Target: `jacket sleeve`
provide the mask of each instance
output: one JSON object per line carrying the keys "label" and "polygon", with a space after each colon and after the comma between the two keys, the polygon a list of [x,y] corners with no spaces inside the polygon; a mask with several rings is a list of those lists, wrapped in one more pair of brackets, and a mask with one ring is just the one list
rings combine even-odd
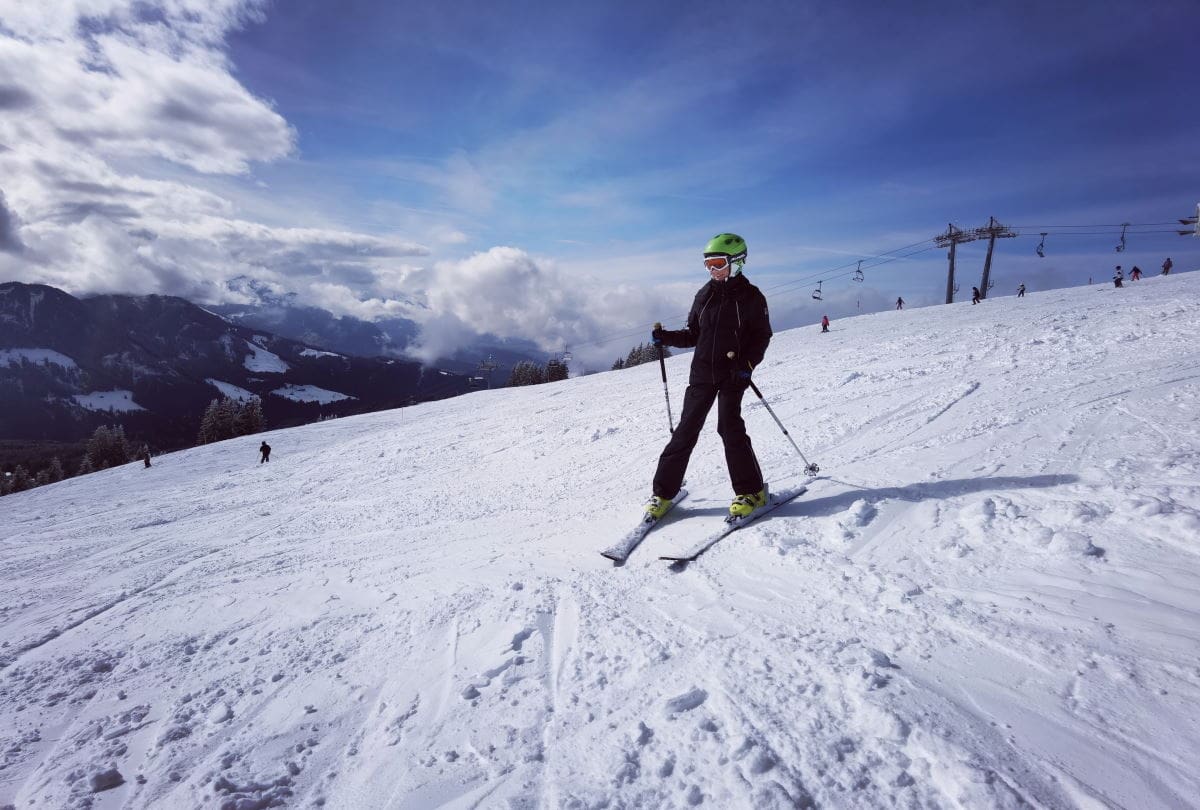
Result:
{"label": "jacket sleeve", "polygon": [[756,290],[756,294],[750,297],[745,308],[749,311],[743,313],[742,357],[755,368],[761,363],[773,334],[769,320],[769,313],[765,297]]}

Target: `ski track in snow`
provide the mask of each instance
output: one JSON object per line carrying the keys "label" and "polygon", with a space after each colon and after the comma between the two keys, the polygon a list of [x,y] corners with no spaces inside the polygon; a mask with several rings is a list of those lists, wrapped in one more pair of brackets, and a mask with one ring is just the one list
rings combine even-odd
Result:
{"label": "ski track in snow", "polygon": [[[777,335],[756,377],[775,411],[822,473],[804,496],[725,539],[681,571],[657,560],[715,529],[731,497],[715,423],[705,430],[688,471],[689,499],[618,568],[598,554],[636,520],[665,437],[659,369],[651,365],[539,387],[502,390],[271,433],[272,462],[256,464],[261,435],[210,445],[0,499],[0,808],[284,807],[1171,808],[1194,806],[1200,793],[1200,442],[1200,273],[1144,280],[1120,290],[1069,290],[845,319],[834,342],[812,327]],[[763,468],[778,489],[801,481],[800,461],[759,402],[743,409]],[[681,397],[689,356],[668,360],[673,395]]]}

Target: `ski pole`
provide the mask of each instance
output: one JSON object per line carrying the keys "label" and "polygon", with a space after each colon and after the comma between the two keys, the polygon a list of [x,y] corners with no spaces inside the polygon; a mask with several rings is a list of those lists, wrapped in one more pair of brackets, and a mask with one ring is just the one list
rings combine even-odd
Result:
{"label": "ski pole", "polygon": [[[790,435],[788,431],[767,402],[752,379],[748,379],[749,386],[754,392],[777,424],[796,450],[805,464],[805,473],[809,475],[815,475],[819,472],[819,468],[817,464],[809,462],[794,440]],[[734,353],[730,352],[726,355],[733,360]],[[753,371],[753,366],[747,362],[749,370]]]}
{"label": "ski pole", "polygon": [[[670,431],[673,435],[674,430],[673,421],[673,417],[671,411],[665,366],[665,357],[662,345],[659,343],[657,347],[666,404]],[[656,322],[654,327],[657,331],[662,329],[662,323]]]}

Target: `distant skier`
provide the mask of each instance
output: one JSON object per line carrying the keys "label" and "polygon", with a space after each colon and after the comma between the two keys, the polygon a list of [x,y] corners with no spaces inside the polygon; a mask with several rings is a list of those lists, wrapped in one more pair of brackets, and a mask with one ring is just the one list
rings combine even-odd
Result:
{"label": "distant skier", "polygon": [[1019,285],[1017,292],[1017,297],[1025,297],[1026,288],[1023,283]]}
{"label": "distant skier", "polygon": [[1133,282],[1141,279],[1142,272],[1138,266],[1134,266],[1131,271],[1130,277]]}
{"label": "distant skier", "polygon": [[263,441],[260,446],[259,450],[261,455],[260,464],[263,463],[269,462],[269,457],[271,452],[271,448],[266,441]]}
{"label": "distant skier", "polygon": [[826,333],[829,332],[829,327],[830,321],[827,315],[823,315],[821,323],[822,327],[822,333]]}
{"label": "distant skier", "polygon": [[980,291],[979,291],[978,287],[972,287],[972,304],[975,305],[979,303],[981,299]]}
{"label": "distant skier", "polygon": [[1121,289],[1123,286],[1124,274],[1121,266],[1117,265],[1115,269],[1115,273],[1113,277],[1114,286]]}
{"label": "distant skier", "polygon": [[668,331],[657,327],[651,332],[654,344],[695,349],[678,425],[660,456],[653,482],[653,494],[645,506],[645,512],[656,519],[665,515],[680,490],[691,455],[713,404],[717,403],[718,417],[717,429],[723,441],[727,466],[735,496],[729,510],[732,516],[745,516],[767,503],[767,489],[740,411],[743,397],[750,384],[752,369],[761,363],[772,335],[767,304],[762,292],[741,273],[748,252],[746,242],[737,234],[723,233],[712,238],[704,248],[703,263],[711,279],[697,292],[684,329]]}
{"label": "distant skier", "polygon": [[1163,263],[1162,268],[1161,275],[1168,275],[1173,266],[1172,258],[1168,257]]}
{"label": "distant skier", "polygon": [[903,301],[902,297],[898,297],[897,299],[895,308],[898,310],[902,310],[904,305],[904,301]]}
{"label": "distant skier", "polygon": [[148,447],[143,447],[142,452],[140,458],[144,463],[144,467],[147,468],[151,467],[151,455]]}

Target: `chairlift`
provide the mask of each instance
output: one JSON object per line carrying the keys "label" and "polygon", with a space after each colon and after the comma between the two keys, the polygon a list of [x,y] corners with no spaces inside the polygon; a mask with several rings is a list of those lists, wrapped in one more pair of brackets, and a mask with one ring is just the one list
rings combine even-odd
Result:
{"label": "chairlift", "polygon": [[1118,252],[1123,252],[1126,247],[1126,230],[1129,226],[1130,223],[1122,223],[1122,230],[1120,238],[1120,244],[1116,246],[1115,251]]}
{"label": "chairlift", "polygon": [[569,363],[573,358],[572,354],[569,349],[570,348],[565,348],[561,355],[561,361],[565,364]]}
{"label": "chairlift", "polygon": [[818,280],[818,287],[813,291],[812,296],[813,299],[819,301],[823,300],[822,295],[821,286],[823,282]]}
{"label": "chairlift", "polygon": [[959,292],[960,288],[959,284],[956,282],[953,287],[953,291],[956,295]]}
{"label": "chairlift", "polygon": [[1041,232],[1041,241],[1037,247],[1036,252],[1038,256],[1044,258],[1045,255],[1044,250],[1045,237],[1048,235],[1048,232]]}
{"label": "chairlift", "polygon": [[989,279],[987,286],[987,290],[990,290],[994,288],[995,284],[994,280]]}
{"label": "chairlift", "polygon": [[858,282],[865,282],[865,277],[861,269],[862,260],[858,260],[858,266],[853,277],[853,281]]}

